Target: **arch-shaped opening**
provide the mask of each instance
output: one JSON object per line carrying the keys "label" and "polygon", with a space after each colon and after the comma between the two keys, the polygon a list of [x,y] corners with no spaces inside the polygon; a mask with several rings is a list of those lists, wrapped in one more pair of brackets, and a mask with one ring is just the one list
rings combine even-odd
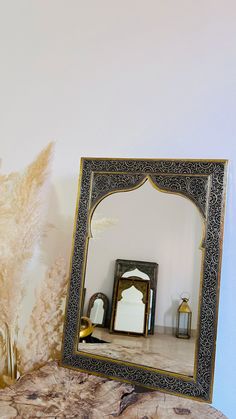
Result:
{"label": "arch-shaped opening", "polygon": [[114,327],[115,330],[120,331],[130,332],[137,333],[143,333],[145,325],[145,305],[143,302],[143,296],[142,292],[137,289],[133,284],[132,286],[122,291],[121,296],[121,300],[117,304],[116,315]]}
{"label": "arch-shaped opening", "polygon": [[150,280],[150,277],[144,272],[137,268],[131,270],[130,271],[126,271],[122,276],[122,278],[128,278],[134,276],[138,277],[145,280]]}
{"label": "arch-shaped opening", "polygon": [[90,318],[93,324],[102,324],[104,315],[104,303],[102,299],[101,298],[97,298],[94,302],[90,313]]}
{"label": "arch-shaped opening", "polygon": [[[196,332],[198,320],[198,308],[201,279],[202,255],[204,250],[202,246],[205,234],[205,224],[201,213],[195,204],[185,196],[160,190],[147,178],[139,187],[129,191],[112,193],[100,201],[93,210],[90,217],[91,229],[91,235],[89,240],[85,281],[86,294],[85,305],[85,313],[87,304],[91,295],[97,292],[102,292],[107,295],[111,303],[114,279],[114,269],[116,259],[124,259],[156,262],[159,266],[157,290],[157,302],[155,320],[156,332],[165,333],[173,332],[176,326],[176,314],[181,294],[185,291],[190,297],[190,304],[192,311],[192,322],[193,336]],[[192,359],[194,359],[194,350]]]}

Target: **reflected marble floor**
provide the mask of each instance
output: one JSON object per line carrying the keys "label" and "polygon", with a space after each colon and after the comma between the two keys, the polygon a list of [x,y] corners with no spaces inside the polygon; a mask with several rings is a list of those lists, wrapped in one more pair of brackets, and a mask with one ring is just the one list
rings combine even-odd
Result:
{"label": "reflected marble floor", "polygon": [[187,339],[177,339],[175,336],[162,334],[157,334],[146,337],[142,336],[138,337],[115,334],[110,334],[107,329],[100,328],[96,328],[92,336],[110,343],[95,344],[87,343],[79,343],[79,350],[99,355],[111,357],[115,359],[119,359],[155,368],[183,374],[192,377],[194,369],[195,342],[195,338]]}

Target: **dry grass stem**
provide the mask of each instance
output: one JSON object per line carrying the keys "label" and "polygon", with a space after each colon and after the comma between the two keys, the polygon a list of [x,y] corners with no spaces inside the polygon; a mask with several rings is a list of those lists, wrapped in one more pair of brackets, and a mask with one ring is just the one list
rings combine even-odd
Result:
{"label": "dry grass stem", "polygon": [[37,295],[36,302],[31,315],[29,323],[26,328],[25,333],[26,346],[21,348],[19,352],[19,361],[18,365],[21,373],[31,370],[42,365],[49,360],[59,358],[62,338],[62,331],[64,315],[64,307],[66,292],[66,284],[67,280],[66,271],[66,265],[64,259],[59,257],[47,273],[45,278]]}
{"label": "dry grass stem", "polygon": [[53,144],[51,142],[39,155],[36,159],[22,174],[18,173],[14,173],[0,176],[0,304],[1,308],[0,315],[0,327],[7,323],[13,340],[16,341],[18,330],[18,321],[21,308],[22,299],[25,292],[26,280],[23,274],[27,264],[33,256],[35,248],[40,240],[44,221],[45,201],[45,194],[48,182],[49,163],[52,155]]}

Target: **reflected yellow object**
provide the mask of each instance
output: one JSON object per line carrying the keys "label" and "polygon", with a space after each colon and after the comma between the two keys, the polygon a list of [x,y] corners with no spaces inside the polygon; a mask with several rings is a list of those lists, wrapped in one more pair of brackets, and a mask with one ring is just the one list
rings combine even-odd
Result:
{"label": "reflected yellow object", "polygon": [[91,320],[87,317],[83,316],[85,317],[81,317],[80,331],[79,336],[80,338],[84,338],[90,335],[93,331],[95,327],[95,325],[93,325]]}
{"label": "reflected yellow object", "polygon": [[191,313],[191,310],[188,304],[189,299],[187,298],[182,298],[182,302],[178,309],[179,312],[182,313]]}
{"label": "reflected yellow object", "polygon": [[189,298],[183,298],[182,296],[182,302],[179,307],[178,309],[177,316],[177,327],[176,336],[177,338],[188,339],[191,337],[191,325],[192,313],[190,308],[188,304]]}

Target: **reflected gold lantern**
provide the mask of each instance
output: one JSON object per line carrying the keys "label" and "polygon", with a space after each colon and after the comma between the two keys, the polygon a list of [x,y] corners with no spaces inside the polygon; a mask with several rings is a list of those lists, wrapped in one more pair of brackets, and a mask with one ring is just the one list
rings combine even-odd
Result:
{"label": "reflected gold lantern", "polygon": [[177,314],[177,324],[176,337],[178,338],[189,339],[191,336],[191,325],[192,313],[190,308],[188,304],[189,298],[184,297],[186,298],[182,298],[182,301],[178,309]]}

